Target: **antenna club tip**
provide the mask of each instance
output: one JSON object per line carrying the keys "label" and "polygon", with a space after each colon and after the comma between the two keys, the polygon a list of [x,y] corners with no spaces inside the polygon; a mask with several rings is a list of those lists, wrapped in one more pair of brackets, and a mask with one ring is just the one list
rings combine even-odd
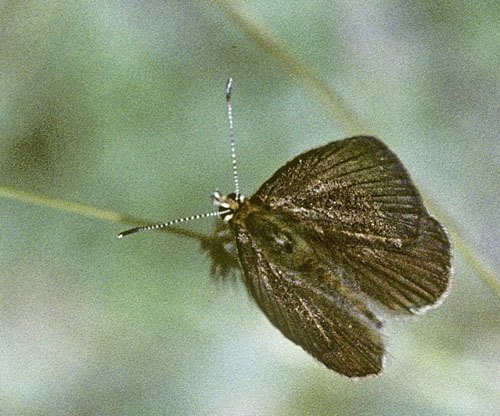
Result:
{"label": "antenna club tip", "polygon": [[231,91],[232,85],[232,81],[233,81],[232,77],[229,77],[227,81],[226,88],[226,95],[229,95]]}
{"label": "antenna club tip", "polygon": [[120,239],[127,235],[135,233],[144,229],[143,227],[138,227],[136,228],[130,229],[120,233],[120,234],[116,235],[118,236],[116,237]]}

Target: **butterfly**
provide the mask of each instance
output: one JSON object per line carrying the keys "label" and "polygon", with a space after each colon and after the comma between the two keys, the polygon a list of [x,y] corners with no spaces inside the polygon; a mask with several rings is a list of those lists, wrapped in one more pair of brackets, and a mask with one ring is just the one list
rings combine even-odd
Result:
{"label": "butterfly", "polygon": [[[288,338],[330,369],[346,376],[359,378],[381,374],[384,365],[385,347],[382,332],[383,321],[375,312],[379,305],[396,314],[416,314],[439,304],[449,291],[451,279],[451,243],[445,228],[427,212],[418,191],[398,157],[379,139],[369,136],[356,136],[332,142],[299,155],[284,165],[249,198],[244,197],[237,191],[226,196],[217,191],[213,194],[219,215],[231,231],[244,283],[253,298],[272,324]],[[229,80],[227,91],[234,162],[234,140],[232,132],[232,116],[229,98],[231,85]],[[162,226],[141,227],[124,232],[120,236],[150,228]]]}

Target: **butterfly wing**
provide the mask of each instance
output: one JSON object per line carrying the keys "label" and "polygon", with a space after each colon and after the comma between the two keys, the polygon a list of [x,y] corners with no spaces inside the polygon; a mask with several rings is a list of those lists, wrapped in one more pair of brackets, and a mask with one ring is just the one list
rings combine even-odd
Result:
{"label": "butterfly wing", "polygon": [[285,270],[277,264],[272,262],[261,250],[261,246],[245,228],[239,227],[235,230],[238,251],[246,285],[253,297],[272,323],[288,338],[300,346],[329,368],[349,377],[360,377],[379,374],[383,369],[384,351],[382,339],[378,330],[382,324],[371,312],[360,307],[353,294],[333,290],[329,285],[311,284],[310,280],[329,272],[316,263],[313,268],[315,276],[307,276],[307,271],[295,271]]}
{"label": "butterfly wing", "polygon": [[419,194],[405,169],[395,154],[388,149],[382,142],[374,137],[358,136],[330,143],[302,154],[287,163],[262,185],[252,197],[250,202],[269,206],[290,214],[298,220],[313,223],[347,240],[376,238],[382,241],[404,241],[418,237],[421,229],[421,217],[426,214]]}
{"label": "butterfly wing", "polygon": [[370,247],[351,246],[346,248],[343,254],[337,260],[349,274],[353,276],[359,289],[394,311],[410,313],[419,313],[432,306],[439,304],[449,291],[451,268],[450,242],[445,229],[433,218],[428,216],[425,221],[424,227],[420,237],[412,243],[397,247],[391,245]]}
{"label": "butterfly wing", "polygon": [[334,269],[340,267],[346,272],[348,283],[391,309],[403,312],[415,312],[435,303],[446,293],[450,279],[450,243],[444,228],[427,213],[420,196],[409,175],[395,154],[388,149],[381,141],[373,137],[360,136],[334,142],[300,155],[283,166],[251,197],[250,203],[268,207],[289,222],[296,224],[297,232],[306,237],[316,247],[324,262]]}

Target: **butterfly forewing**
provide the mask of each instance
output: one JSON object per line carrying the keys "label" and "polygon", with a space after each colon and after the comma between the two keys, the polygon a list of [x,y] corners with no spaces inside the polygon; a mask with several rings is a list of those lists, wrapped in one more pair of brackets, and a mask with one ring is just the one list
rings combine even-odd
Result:
{"label": "butterfly forewing", "polygon": [[426,213],[418,192],[411,182],[408,174],[396,156],[380,141],[373,137],[360,136],[334,142],[299,155],[279,169],[269,180],[265,182],[253,196],[250,202],[263,204],[288,214],[297,221],[305,222],[305,229],[319,228],[340,240],[378,239],[383,242],[397,243],[416,238],[420,233],[422,215]]}
{"label": "butterfly forewing", "polygon": [[363,308],[354,293],[334,289],[329,283],[329,271],[312,259],[306,270],[292,271],[289,267],[274,263],[266,251],[262,249],[262,242],[258,240],[244,228],[236,226],[236,238],[239,256],[244,273],[245,282],[255,300],[273,324],[288,338],[300,346],[329,368],[350,377],[360,377],[379,374],[383,369],[384,349],[379,329],[381,322],[368,310]]}

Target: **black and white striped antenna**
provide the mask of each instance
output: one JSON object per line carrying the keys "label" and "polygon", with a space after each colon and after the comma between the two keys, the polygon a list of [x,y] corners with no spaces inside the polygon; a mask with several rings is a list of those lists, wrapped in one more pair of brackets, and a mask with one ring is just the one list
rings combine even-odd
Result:
{"label": "black and white striped antenna", "polygon": [[[192,220],[216,216],[224,216],[231,213],[232,209],[225,209],[214,212],[206,213],[194,215],[187,217],[173,220],[165,223],[149,225],[130,229],[120,233],[117,237],[122,238],[127,235],[142,231],[162,229],[173,225]],[[228,115],[230,130],[231,147],[232,167],[235,186],[236,201],[240,200],[240,194],[237,170],[234,133],[232,115],[231,95],[232,87],[232,78],[229,78],[226,85],[226,98]],[[214,194],[215,204],[224,208],[229,208],[228,204],[221,201],[221,196],[217,190]]]}
{"label": "black and white striped antenna", "polygon": [[117,237],[121,238],[127,235],[143,231],[159,229],[171,226],[180,223],[196,219],[206,218],[207,217],[218,216],[223,215],[230,212],[230,210],[219,212],[213,212],[195,215],[170,221],[166,223],[149,225],[148,226],[140,227],[133,228],[120,233]]}
{"label": "black and white striped antenna", "polygon": [[232,165],[233,175],[235,186],[235,190],[236,198],[234,199],[238,200],[240,193],[238,177],[236,159],[235,141],[234,134],[233,122],[232,111],[231,97],[232,85],[232,78],[229,78],[226,85],[226,96],[228,115],[230,131],[231,149]]}

